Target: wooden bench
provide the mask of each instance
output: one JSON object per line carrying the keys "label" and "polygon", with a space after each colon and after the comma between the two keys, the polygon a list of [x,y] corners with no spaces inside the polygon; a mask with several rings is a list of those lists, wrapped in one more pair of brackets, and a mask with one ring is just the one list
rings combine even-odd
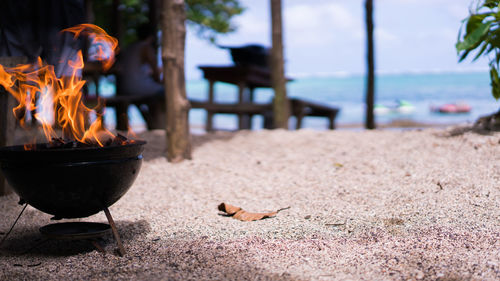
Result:
{"label": "wooden bench", "polygon": [[[203,109],[207,112],[207,116],[212,116],[216,114],[234,114],[238,115],[239,120],[244,116],[248,116],[249,119],[251,119],[253,115],[262,115],[264,119],[263,127],[267,129],[272,128],[272,109],[273,105],[270,103],[215,103],[205,102],[190,100],[191,108]],[[211,119],[207,124],[206,130],[210,131],[214,129],[210,126],[212,125]],[[246,129],[251,129],[250,127]]]}
{"label": "wooden bench", "polygon": [[[230,103],[232,104],[216,103],[218,104],[195,101],[191,101],[191,107],[204,109],[208,112],[212,114],[218,113],[239,115],[244,114],[252,116],[255,115],[262,115],[264,119],[263,127],[266,129],[273,129],[273,115],[272,117],[273,107],[272,103],[261,104],[253,103]],[[335,120],[340,110],[338,107],[331,106],[296,98],[293,98],[289,100],[290,102],[290,115],[295,116],[297,121],[296,125],[296,129],[301,129],[303,118],[309,116],[320,117],[324,117],[328,118],[329,124],[329,129],[336,129]]]}
{"label": "wooden bench", "polygon": [[[160,116],[153,116],[148,112],[142,111],[141,105],[164,104],[164,100],[156,97],[127,96],[122,96],[102,97],[98,98],[94,96],[85,98],[85,104],[90,107],[95,107],[99,105],[99,98],[105,107],[113,107],[116,111],[116,129],[124,131],[128,130],[129,123],[128,112],[129,105],[136,105],[146,122],[147,128],[150,129],[164,129],[166,120],[164,106],[158,106],[161,112],[154,114]],[[96,108],[98,112],[100,108]]]}
{"label": "wooden bench", "polygon": [[[245,115],[251,117],[254,115],[262,115],[264,119],[263,127],[266,129],[271,129],[273,125],[272,114],[273,107],[272,103],[214,103],[192,100],[190,100],[191,108],[204,109],[209,114],[234,114],[240,116]],[[336,128],[335,121],[340,109],[336,107],[296,98],[290,99],[290,115],[296,117],[296,129],[302,128],[303,119],[308,116],[328,118],[329,124],[328,128],[332,130]],[[117,130],[128,130],[128,119],[127,110],[130,105],[135,105],[140,109],[141,105],[161,102],[165,102],[154,97],[116,96],[115,97],[101,98],[106,107],[113,107],[117,112]],[[159,125],[154,125],[154,117],[147,114],[143,114],[149,129],[156,128],[165,128]],[[86,97],[86,105],[93,107],[98,106],[98,100],[94,97]],[[213,130],[210,127],[208,131]]]}
{"label": "wooden bench", "polygon": [[[264,128],[272,128],[272,104],[256,104],[254,101],[254,90],[258,88],[271,88],[271,75],[269,69],[253,66],[198,66],[203,71],[204,77],[209,83],[208,98],[207,104],[200,104],[192,103],[194,108],[202,108],[206,110],[207,114],[206,131],[212,131],[212,118],[214,114],[221,113],[237,114],[239,121],[239,129],[251,129],[251,115],[259,114],[264,116]],[[339,108],[313,102],[301,99],[293,98],[290,101],[290,115],[297,117],[297,129],[301,128],[303,118],[307,116],[312,116],[327,117],[329,121],[329,129],[335,129],[335,119],[339,111]],[[214,95],[214,83],[221,82],[232,84],[238,86],[238,104],[222,104],[215,102]],[[292,81],[292,79],[287,79],[287,81]]]}
{"label": "wooden bench", "polygon": [[[223,66],[199,66],[209,83],[208,96],[206,101],[190,100],[191,108],[202,109],[206,111],[206,132],[213,131],[213,115],[218,114],[233,114],[238,116],[238,129],[251,129],[251,120],[254,115],[262,115],[264,119],[263,127],[267,129],[273,129],[273,103],[254,103],[254,90],[258,88],[271,88],[270,70],[261,67]],[[127,112],[130,105],[136,105],[139,109],[147,124],[148,129],[164,129],[166,121],[165,101],[156,97],[124,96],[116,96],[102,99],[106,106],[116,108],[117,130],[127,130],[129,122]],[[296,129],[302,128],[303,117],[309,116],[326,117],[329,121],[329,129],[335,129],[335,119],[339,111],[339,108],[293,97],[290,101],[290,115],[297,118]],[[220,103],[215,101],[215,91],[214,83],[221,82],[237,85],[237,103]],[[96,92],[94,97],[86,96],[86,103],[93,108],[97,103],[99,77],[98,73],[99,67],[89,67],[86,73],[89,79],[96,83]],[[153,113],[144,111],[140,105],[152,105],[158,107]],[[113,74],[119,73],[115,68]]]}
{"label": "wooden bench", "polygon": [[[229,113],[238,115],[238,129],[251,129],[252,115],[259,114],[263,115],[265,119],[264,124],[264,128],[272,128],[269,120],[272,110],[272,105],[268,104],[257,104],[254,100],[254,90],[260,88],[272,88],[270,69],[257,66],[242,66],[232,65],[230,66],[198,66],[203,72],[204,78],[208,81],[209,85],[207,100],[207,107],[199,107],[207,110],[206,123],[206,131],[213,131],[212,119],[215,114],[220,113]],[[215,101],[215,83],[220,82],[231,84],[237,86],[237,104],[229,105],[221,104]],[[291,81],[291,79],[286,80]]]}
{"label": "wooden bench", "polygon": [[[86,62],[85,67],[83,72],[84,78],[87,82],[93,82],[95,86],[95,92],[89,93],[88,83],[84,88],[84,101],[86,105],[93,108],[99,105],[99,98],[105,106],[114,108],[116,112],[116,129],[119,130],[124,131],[128,130],[129,123],[128,112],[129,105],[136,105],[146,122],[147,128],[150,129],[164,129],[166,124],[165,100],[157,97],[129,96],[120,95],[119,83],[115,82],[115,96],[109,97],[101,97],[99,90],[99,86],[101,77],[106,76],[113,75],[117,81],[122,78],[119,76],[120,70],[116,65],[106,72],[103,72],[101,63],[97,62]],[[150,112],[146,111],[141,105],[148,105]],[[98,112],[103,109],[95,108]]]}
{"label": "wooden bench", "polygon": [[304,117],[308,116],[327,117],[329,121],[329,129],[335,129],[335,120],[337,116],[340,109],[336,107],[317,103],[301,99],[293,98],[290,100],[291,104],[291,114],[297,118],[296,129],[300,129],[302,126],[302,121]]}

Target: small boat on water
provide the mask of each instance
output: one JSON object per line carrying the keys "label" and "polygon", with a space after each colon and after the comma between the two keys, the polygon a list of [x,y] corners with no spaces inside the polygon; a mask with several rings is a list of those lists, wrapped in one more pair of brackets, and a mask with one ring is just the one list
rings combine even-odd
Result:
{"label": "small boat on water", "polygon": [[439,113],[452,114],[469,113],[472,109],[470,105],[469,105],[465,103],[462,102],[458,103],[453,103],[445,104],[438,106],[431,106],[431,111]]}
{"label": "small boat on water", "polygon": [[415,108],[412,104],[407,101],[403,100],[397,100],[395,104],[391,105],[375,104],[374,109],[375,114],[379,115],[396,114],[410,114],[414,112]]}

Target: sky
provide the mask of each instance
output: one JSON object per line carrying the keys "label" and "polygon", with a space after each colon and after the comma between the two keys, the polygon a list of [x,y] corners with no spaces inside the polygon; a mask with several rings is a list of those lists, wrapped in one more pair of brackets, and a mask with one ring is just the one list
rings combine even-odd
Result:
{"label": "sky", "polygon": [[[488,64],[485,58],[472,63],[470,59],[459,64],[455,47],[458,33],[462,20],[468,15],[472,0],[374,0],[376,71],[380,73],[455,71],[481,71],[487,69]],[[365,45],[364,0],[282,0],[283,15],[285,69],[287,75],[293,77],[338,75],[349,74],[363,74],[365,70]],[[269,0],[240,0],[241,5],[246,8],[242,15],[234,17],[234,23],[237,27],[237,32],[218,36],[219,45],[238,46],[255,43],[270,47],[271,41]],[[203,75],[198,69],[198,65],[228,65],[232,64],[229,52],[219,48],[196,36],[196,32],[188,27],[186,43],[186,74],[188,80],[200,79]]]}

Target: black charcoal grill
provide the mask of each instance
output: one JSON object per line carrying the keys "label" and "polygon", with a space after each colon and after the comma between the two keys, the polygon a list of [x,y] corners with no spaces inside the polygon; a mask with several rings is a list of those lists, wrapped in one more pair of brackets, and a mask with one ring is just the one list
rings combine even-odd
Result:
{"label": "black charcoal grill", "polygon": [[[43,212],[53,215],[55,219],[88,217],[99,212],[104,211],[111,226],[121,254],[125,253],[112,218],[108,208],[123,196],[128,190],[136,178],[141,166],[144,141],[132,141],[127,144],[102,147],[51,148],[46,144],[38,144],[31,150],[27,150],[22,146],[0,147],[0,167],[6,179],[13,189],[26,203]],[[64,226],[59,227],[49,227],[42,228],[42,233],[51,237],[50,230],[57,229],[57,236],[65,238],[64,233],[69,233],[70,237],[78,238],[79,234],[72,230],[64,231]],[[81,229],[89,229],[88,223],[82,223]],[[80,229],[71,224],[73,229]]]}

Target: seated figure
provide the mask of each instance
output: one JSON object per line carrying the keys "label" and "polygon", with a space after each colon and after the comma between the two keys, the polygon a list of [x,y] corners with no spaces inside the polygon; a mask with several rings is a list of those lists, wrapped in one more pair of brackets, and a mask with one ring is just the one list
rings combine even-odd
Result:
{"label": "seated figure", "polygon": [[138,41],[131,44],[121,51],[117,58],[117,66],[118,70],[117,81],[117,96],[136,97],[145,102],[139,105],[139,109],[147,124],[148,129],[152,129],[165,128],[166,119],[165,115],[164,88],[161,79],[161,71],[158,66],[156,54],[154,47],[155,37],[155,30],[151,25],[143,24],[137,30]]}

